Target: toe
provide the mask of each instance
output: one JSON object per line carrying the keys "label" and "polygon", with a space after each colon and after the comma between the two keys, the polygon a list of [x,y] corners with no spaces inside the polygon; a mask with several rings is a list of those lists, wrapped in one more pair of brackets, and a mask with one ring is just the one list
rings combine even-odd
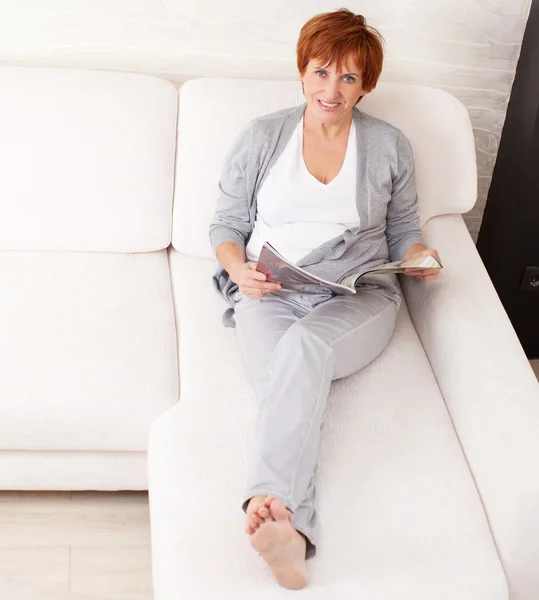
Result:
{"label": "toe", "polygon": [[274,499],[271,504],[270,513],[273,519],[277,521],[283,521],[290,522],[290,518],[289,515],[291,514],[280,500]]}
{"label": "toe", "polygon": [[267,496],[264,501],[263,505],[267,508],[269,509],[270,508],[272,503],[275,499],[273,496]]}
{"label": "toe", "polygon": [[269,518],[270,517],[270,513],[269,509],[264,506],[260,508],[259,509],[257,514],[261,517],[261,518],[265,520]]}
{"label": "toe", "polygon": [[259,511],[257,510],[263,505],[266,498],[267,497],[261,496],[253,496],[250,500],[247,506],[246,513],[249,517],[252,513]]}
{"label": "toe", "polygon": [[263,521],[258,515],[254,514],[252,515],[251,515],[246,526],[246,531],[251,535],[258,529],[263,522]]}

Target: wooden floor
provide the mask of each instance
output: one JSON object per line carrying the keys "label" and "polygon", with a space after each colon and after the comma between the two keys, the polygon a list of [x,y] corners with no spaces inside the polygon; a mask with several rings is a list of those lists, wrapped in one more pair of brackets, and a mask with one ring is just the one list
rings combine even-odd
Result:
{"label": "wooden floor", "polygon": [[144,492],[0,492],[0,598],[6,600],[152,600],[148,494]]}
{"label": "wooden floor", "polygon": [[[0,492],[0,599],[5,600],[151,600],[152,596],[148,496],[146,492]],[[531,363],[539,379],[539,359]]]}

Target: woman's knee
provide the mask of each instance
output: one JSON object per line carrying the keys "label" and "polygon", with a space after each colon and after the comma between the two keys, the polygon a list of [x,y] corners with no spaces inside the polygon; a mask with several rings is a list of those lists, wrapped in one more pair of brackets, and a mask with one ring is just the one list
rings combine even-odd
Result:
{"label": "woman's knee", "polygon": [[280,343],[285,351],[293,352],[297,355],[298,351],[306,356],[314,352],[325,356],[332,353],[331,345],[327,341],[321,337],[306,324],[300,320],[291,326],[282,338]]}
{"label": "woman's knee", "polygon": [[391,340],[395,327],[397,310],[395,306],[388,306],[383,312],[365,326],[356,331],[351,331],[349,335],[333,344],[336,361],[335,370],[333,379],[340,379],[351,375],[361,370],[381,355]]}

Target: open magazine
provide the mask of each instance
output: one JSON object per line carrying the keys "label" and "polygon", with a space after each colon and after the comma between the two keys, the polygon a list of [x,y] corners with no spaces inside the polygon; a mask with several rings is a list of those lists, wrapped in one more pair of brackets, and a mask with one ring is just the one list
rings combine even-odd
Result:
{"label": "open magazine", "polygon": [[338,294],[344,295],[355,294],[357,289],[361,287],[361,278],[365,275],[389,274],[402,273],[408,268],[441,269],[442,265],[435,257],[430,256],[383,264],[372,268],[361,270],[347,277],[339,284],[325,280],[309,273],[288,260],[283,256],[270,244],[266,242],[261,251],[256,270],[265,274],[268,281],[280,282],[284,291],[292,291],[304,293],[314,293],[324,289],[329,289]]}

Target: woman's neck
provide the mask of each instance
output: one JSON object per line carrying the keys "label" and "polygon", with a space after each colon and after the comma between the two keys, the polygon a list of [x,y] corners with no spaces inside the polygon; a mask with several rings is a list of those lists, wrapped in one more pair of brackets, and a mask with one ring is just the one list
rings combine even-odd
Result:
{"label": "woman's neck", "polygon": [[317,118],[312,116],[308,105],[304,114],[304,128],[310,131],[319,137],[328,140],[335,139],[343,135],[348,135],[350,130],[351,124],[353,119],[352,112],[348,113],[345,117],[338,121],[328,124],[320,122]]}

